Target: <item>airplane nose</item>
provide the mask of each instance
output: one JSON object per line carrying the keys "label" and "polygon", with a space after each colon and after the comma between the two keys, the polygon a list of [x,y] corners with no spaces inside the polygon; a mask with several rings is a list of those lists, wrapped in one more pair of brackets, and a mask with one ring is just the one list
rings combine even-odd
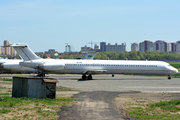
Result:
{"label": "airplane nose", "polygon": [[178,73],[178,70],[176,69],[172,71],[175,73]]}

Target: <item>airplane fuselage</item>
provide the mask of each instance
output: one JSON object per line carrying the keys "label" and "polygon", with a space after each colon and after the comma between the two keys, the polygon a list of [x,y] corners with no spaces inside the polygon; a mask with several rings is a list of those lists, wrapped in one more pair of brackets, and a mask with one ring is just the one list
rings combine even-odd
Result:
{"label": "airplane fuselage", "polygon": [[162,75],[171,75],[177,73],[178,71],[177,69],[169,65],[168,63],[159,61],[147,61],[123,60],[65,60],[47,59],[37,59],[39,60],[34,60],[22,62],[20,62],[20,65],[37,69],[37,68],[42,70],[43,71],[51,73],[66,74],[143,74]]}

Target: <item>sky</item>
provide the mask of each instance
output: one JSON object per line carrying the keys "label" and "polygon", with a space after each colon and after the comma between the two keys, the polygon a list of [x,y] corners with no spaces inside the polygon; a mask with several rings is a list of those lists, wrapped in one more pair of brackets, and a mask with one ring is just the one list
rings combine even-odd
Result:
{"label": "sky", "polygon": [[154,42],[158,40],[163,40],[168,43],[175,42],[180,40],[180,0],[108,0],[0,0],[0,38],[1,42],[0,45],[3,45],[3,41],[8,40],[12,43],[27,43],[31,49],[35,52],[42,52],[47,51],[50,49],[54,49],[59,52],[64,52],[66,43],[70,45],[74,46],[74,51],[80,51],[81,47],[85,45],[91,47],[91,44],[87,44],[91,42],[98,44],[101,42],[111,43],[113,45],[116,43],[121,44],[126,43],[127,52],[131,50],[131,43],[137,42],[138,43],[142,42],[145,40],[149,40]]}

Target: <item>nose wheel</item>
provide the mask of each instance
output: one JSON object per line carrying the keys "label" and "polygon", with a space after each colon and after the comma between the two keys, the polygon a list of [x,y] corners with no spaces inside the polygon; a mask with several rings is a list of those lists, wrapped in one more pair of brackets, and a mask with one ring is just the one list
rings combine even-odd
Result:
{"label": "nose wheel", "polygon": [[171,75],[168,75],[168,79],[170,80],[171,79]]}

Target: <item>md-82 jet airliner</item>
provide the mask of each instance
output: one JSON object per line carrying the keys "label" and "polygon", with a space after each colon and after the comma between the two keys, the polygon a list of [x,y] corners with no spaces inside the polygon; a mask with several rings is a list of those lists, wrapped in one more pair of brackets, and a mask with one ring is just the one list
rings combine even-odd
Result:
{"label": "md-82 jet airliner", "polygon": [[169,75],[168,79],[171,79],[171,75],[179,72],[178,71],[178,70],[169,64],[165,62],[157,61],[146,61],[126,60],[78,60],[68,59],[64,60],[60,59],[43,59],[39,57],[29,48],[27,44],[13,44],[9,45],[14,48],[24,61],[19,63],[21,66],[28,67],[35,69],[42,73],[37,76],[45,76],[46,73],[67,74],[82,74],[82,79],[92,79],[92,75],[97,74],[138,74],[157,75]]}

